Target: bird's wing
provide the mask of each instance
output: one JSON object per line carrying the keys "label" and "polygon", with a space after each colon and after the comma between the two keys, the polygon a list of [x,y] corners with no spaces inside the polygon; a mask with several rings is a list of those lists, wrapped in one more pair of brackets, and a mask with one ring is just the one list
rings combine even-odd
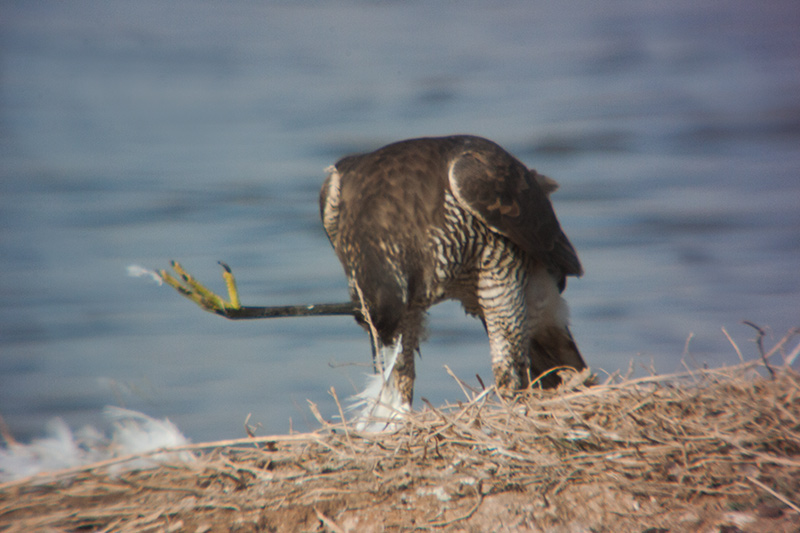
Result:
{"label": "bird's wing", "polygon": [[327,176],[320,192],[320,214],[324,228],[330,240],[335,249],[338,235],[339,202],[340,198],[340,174],[335,166],[331,166],[326,169]]}
{"label": "bird's wing", "polygon": [[563,275],[582,275],[582,267],[574,249],[561,229],[548,197],[549,192],[555,189],[555,182],[543,176],[538,180],[536,172],[527,168],[507,153],[499,150],[468,150],[458,155],[451,163],[449,169],[449,183],[454,195],[462,206],[492,229],[508,238],[532,257],[559,269]]}

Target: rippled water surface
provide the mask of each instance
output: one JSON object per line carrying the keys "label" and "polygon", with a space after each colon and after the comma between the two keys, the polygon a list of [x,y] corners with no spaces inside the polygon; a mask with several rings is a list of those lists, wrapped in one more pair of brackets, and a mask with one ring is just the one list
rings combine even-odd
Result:
{"label": "rippled water surface", "polygon": [[[73,427],[96,422],[104,404],[122,405],[172,420],[193,440],[240,437],[247,413],[263,434],[314,428],[306,404],[311,399],[327,417],[337,412],[328,388],[345,397],[360,384],[370,355],[366,335],[348,318],[288,319],[235,323],[201,312],[169,289],[125,276],[129,263],[162,269],[173,257],[214,288],[223,289],[216,260],[226,260],[235,270],[245,304],[306,303],[346,299],[345,278],[319,224],[317,198],[325,167],[343,155],[412,136],[471,133],[489,137],[562,184],[553,199],[563,227],[578,250],[587,274],[567,288],[576,338],[590,364],[601,373],[650,365],[665,373],[688,366],[732,364],[739,360],[720,329],[726,327],[747,357],[756,355],[752,330],[739,322],[745,319],[770,327],[777,338],[800,322],[800,9],[794,0],[767,2],[514,1],[484,2],[111,2],[10,2],[0,9],[0,409],[12,433],[23,441],[42,433],[47,419],[60,415]],[[473,384],[476,372],[491,382],[487,342],[480,326],[453,304],[442,304],[430,314],[430,337],[422,347],[417,393],[436,404],[462,395],[442,364]]]}

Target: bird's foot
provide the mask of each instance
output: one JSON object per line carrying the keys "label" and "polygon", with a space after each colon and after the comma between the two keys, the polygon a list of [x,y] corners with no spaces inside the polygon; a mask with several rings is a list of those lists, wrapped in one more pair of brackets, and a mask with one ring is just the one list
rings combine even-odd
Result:
{"label": "bird's foot", "polygon": [[197,281],[189,274],[183,268],[178,262],[172,260],[171,265],[177,276],[173,275],[165,270],[158,271],[161,278],[179,293],[195,303],[203,310],[224,316],[228,316],[231,311],[236,311],[241,309],[236,282],[229,266],[223,262],[218,263],[223,267],[223,277],[225,281],[228,293],[228,300],[226,300]]}

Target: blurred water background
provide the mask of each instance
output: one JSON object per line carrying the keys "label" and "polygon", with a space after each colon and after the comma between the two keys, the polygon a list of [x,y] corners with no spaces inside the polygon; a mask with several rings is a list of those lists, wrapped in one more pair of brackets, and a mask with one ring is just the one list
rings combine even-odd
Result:
{"label": "blurred water background", "polygon": [[[573,332],[588,362],[600,373],[653,366],[662,373],[739,361],[721,329],[726,327],[746,356],[755,357],[754,330],[740,324],[743,318],[771,328],[773,340],[800,323],[800,9],[796,0],[669,1],[605,0],[454,2],[172,2],[106,0],[3,2],[0,11],[0,412],[14,435],[23,442],[43,433],[47,419],[60,415],[73,427],[97,421],[104,404],[120,405],[170,419],[194,441],[244,436],[242,425],[248,412],[264,434],[315,429],[306,401],[311,399],[329,418],[337,412],[328,388],[345,398],[361,384],[370,357],[367,337],[349,317],[232,322],[204,313],[166,287],[125,276],[127,264],[164,268],[173,257],[210,286],[223,291],[218,259],[233,266],[245,305],[293,304],[346,300],[345,278],[320,226],[317,199],[324,168],[341,156],[412,136],[472,133],[494,139],[528,164],[562,183],[553,200],[562,225],[579,252],[587,275],[570,283],[565,294],[572,308]],[[437,404],[463,396],[443,365],[474,385],[476,372],[491,383],[487,341],[480,325],[452,303],[431,312],[429,341],[423,344],[416,393]]]}

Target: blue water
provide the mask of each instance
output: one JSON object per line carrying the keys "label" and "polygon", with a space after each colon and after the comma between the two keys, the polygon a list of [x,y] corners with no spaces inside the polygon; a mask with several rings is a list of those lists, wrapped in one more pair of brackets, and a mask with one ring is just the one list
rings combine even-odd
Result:
{"label": "blue water", "polygon": [[[581,255],[587,275],[568,284],[574,334],[588,362],[601,374],[635,366],[670,372],[689,366],[731,364],[739,360],[720,329],[727,328],[746,356],[756,356],[753,330],[739,323],[743,318],[771,328],[774,338],[800,323],[800,5],[795,0],[695,2],[605,1],[528,2],[136,2],[107,0],[72,2],[6,2],[0,9],[0,410],[14,436],[23,441],[43,433],[46,420],[60,415],[73,427],[97,422],[104,404],[122,405],[174,421],[194,441],[242,436],[247,413],[263,434],[315,428],[306,400],[316,402],[327,417],[337,413],[329,387],[345,398],[368,372],[369,346],[365,335],[349,318],[288,319],[235,323],[200,311],[167,288],[125,276],[129,263],[162,269],[173,257],[214,288],[223,289],[216,260],[233,266],[245,305],[292,304],[346,300],[345,279],[318,221],[317,195],[325,167],[343,155],[412,136],[469,133],[488,136],[563,185],[553,198],[562,225]],[[462,398],[460,390],[441,365],[474,384],[476,373],[491,382],[487,343],[480,325],[450,303],[431,312],[429,340],[423,345],[416,393],[436,403]]]}

